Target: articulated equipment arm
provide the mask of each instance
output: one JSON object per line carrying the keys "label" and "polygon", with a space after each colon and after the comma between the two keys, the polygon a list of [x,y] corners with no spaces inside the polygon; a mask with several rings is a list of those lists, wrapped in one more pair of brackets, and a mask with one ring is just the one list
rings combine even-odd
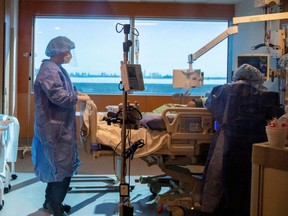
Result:
{"label": "articulated equipment arm", "polygon": [[196,52],[193,54],[188,55],[188,63],[191,64],[200,57],[215,46],[221,42],[229,36],[233,34],[239,33],[238,32],[238,26],[232,26],[230,27],[215,38],[211,41]]}
{"label": "articulated equipment arm", "polygon": [[245,23],[259,22],[276,20],[287,19],[288,19],[288,12],[284,12],[280,13],[268,14],[260,15],[246,16],[238,17],[234,17],[233,20],[233,26],[230,27],[211,41],[197,51],[193,54],[188,54],[189,71],[193,71],[192,68],[192,63],[208,51],[218,44],[231,35],[238,33],[238,24]]}

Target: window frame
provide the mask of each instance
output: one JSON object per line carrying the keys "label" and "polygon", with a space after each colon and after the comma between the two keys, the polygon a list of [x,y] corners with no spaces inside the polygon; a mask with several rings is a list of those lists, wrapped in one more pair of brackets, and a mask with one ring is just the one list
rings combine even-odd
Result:
{"label": "window frame", "polygon": [[[123,17],[119,17],[122,19],[124,18],[130,20],[129,24],[133,27],[135,27],[135,23],[137,19],[142,20],[147,20],[149,19],[154,20],[181,21],[185,20],[192,21],[202,21],[198,19],[185,19],[171,18],[167,19],[161,18],[139,18]],[[135,37],[132,33],[131,35],[130,33],[129,38],[133,43],[133,44],[130,49],[129,56],[129,60],[131,63],[135,63],[135,59],[134,55],[135,47],[134,48]],[[39,15],[34,17],[34,24],[37,17],[38,18],[44,18],[42,17],[51,18],[57,18],[62,17],[65,19],[74,18],[85,19],[85,17],[79,16],[68,16],[70,15],[55,16],[51,15],[47,16],[43,16]],[[229,62],[231,62],[231,50],[229,41],[228,37],[227,44],[227,64],[226,83],[229,78]],[[88,18],[99,19],[111,19],[120,18],[115,16],[114,16],[111,16],[107,17],[90,17]],[[113,94],[121,94],[120,90],[119,92],[108,93],[104,93],[94,92],[88,94],[102,94],[106,95]],[[209,22],[227,21],[227,29],[229,25],[229,20],[206,20]],[[32,66],[33,70],[32,71],[32,76],[33,80],[35,79],[34,74],[34,65],[35,67],[34,61],[34,57]],[[148,94],[141,94],[141,93],[138,95],[157,95],[159,96],[164,95],[168,95],[166,94],[152,94],[146,93]],[[34,38],[35,36],[35,32],[33,32],[34,37],[32,43],[35,44]],[[35,27],[34,25],[33,23],[33,27]],[[138,94],[137,91],[136,94]],[[204,43],[203,46],[205,45]],[[188,56],[189,52],[187,55]],[[188,69],[188,64],[187,67]],[[172,75],[172,70],[171,73]]]}

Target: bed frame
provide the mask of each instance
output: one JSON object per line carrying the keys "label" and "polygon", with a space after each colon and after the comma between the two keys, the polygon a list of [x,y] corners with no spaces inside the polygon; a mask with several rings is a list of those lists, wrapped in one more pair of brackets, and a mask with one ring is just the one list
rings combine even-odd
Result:
{"label": "bed frame", "polygon": [[[173,215],[181,215],[184,209],[190,209],[199,207],[200,193],[202,173],[208,152],[210,144],[214,134],[213,125],[214,120],[210,111],[205,108],[178,107],[165,109],[162,113],[162,117],[166,127],[167,144],[152,154],[140,158],[146,162],[148,166],[157,165],[166,174],[165,181],[163,181],[163,176],[155,177],[140,177],[140,183],[148,184],[152,193],[157,196],[156,200],[159,205],[167,205]],[[97,142],[97,108],[93,101],[87,102],[92,109],[89,118],[89,133],[84,139],[86,142],[86,149],[90,151],[96,159],[104,155],[110,155],[116,153],[110,148],[99,146]],[[170,187],[170,190],[164,194],[158,194],[163,186]],[[194,166],[201,166],[200,171],[190,168]],[[173,121],[168,116],[174,115]]]}

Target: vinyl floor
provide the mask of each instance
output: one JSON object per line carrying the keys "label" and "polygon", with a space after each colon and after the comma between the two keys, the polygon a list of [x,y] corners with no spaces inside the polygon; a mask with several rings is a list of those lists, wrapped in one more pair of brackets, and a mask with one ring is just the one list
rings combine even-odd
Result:
{"label": "vinyl floor", "polygon": [[[119,215],[119,204],[120,196],[118,190],[119,186],[119,182],[115,174],[116,166],[114,156],[108,156],[102,157],[96,160],[90,155],[80,149],[80,156],[82,164],[77,175],[72,180],[71,185],[72,189],[67,195],[64,202],[72,206],[71,212],[68,214],[75,216],[110,216]],[[4,196],[4,205],[0,211],[0,216],[50,216],[49,212],[41,207],[44,201],[44,194],[46,185],[38,180],[34,175],[30,152],[27,152],[23,158],[18,155],[18,159],[15,165],[15,173],[18,177],[14,180],[11,180],[11,189]],[[129,170],[130,174],[126,178],[126,182],[130,183],[130,202],[133,209],[133,215],[150,216],[162,216],[171,215],[165,205],[161,212],[158,204],[156,203],[155,198],[151,193],[149,188],[146,184],[142,184],[136,181],[142,176],[151,176],[163,174],[157,166],[148,167],[145,162],[139,159],[133,159],[130,164]],[[169,188],[161,188],[161,193]]]}

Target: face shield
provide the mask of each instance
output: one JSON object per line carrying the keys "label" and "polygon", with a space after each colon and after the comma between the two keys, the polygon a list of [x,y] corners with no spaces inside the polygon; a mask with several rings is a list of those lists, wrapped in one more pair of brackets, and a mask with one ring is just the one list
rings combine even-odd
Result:
{"label": "face shield", "polygon": [[76,55],[75,49],[72,49],[70,52],[70,58],[71,56],[70,61],[68,58],[67,60],[69,60],[67,63],[66,62],[65,56],[66,57],[65,55],[64,59],[65,62],[64,63],[69,64],[71,67],[78,67],[78,65]]}

